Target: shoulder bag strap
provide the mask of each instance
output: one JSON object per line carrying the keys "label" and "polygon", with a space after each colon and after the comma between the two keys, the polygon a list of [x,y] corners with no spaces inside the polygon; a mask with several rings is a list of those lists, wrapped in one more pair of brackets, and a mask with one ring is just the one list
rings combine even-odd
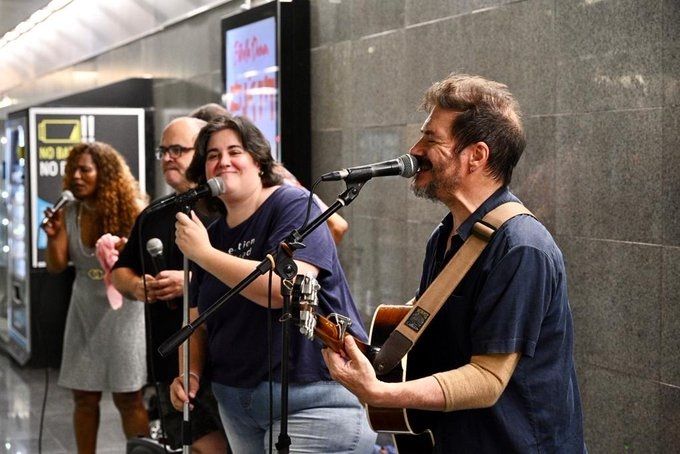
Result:
{"label": "shoulder bag strap", "polygon": [[404,318],[390,335],[374,359],[373,366],[378,374],[385,374],[392,370],[410,350],[480,255],[495,233],[505,222],[514,217],[523,214],[534,216],[524,205],[516,202],[507,202],[491,211],[472,227],[472,233],[454,256],[421,296]]}

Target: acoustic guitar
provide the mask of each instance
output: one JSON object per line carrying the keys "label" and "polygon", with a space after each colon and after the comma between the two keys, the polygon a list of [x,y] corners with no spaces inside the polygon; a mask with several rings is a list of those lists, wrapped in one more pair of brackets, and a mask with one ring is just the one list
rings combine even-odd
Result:
{"label": "acoustic guitar", "polygon": [[[399,454],[426,454],[433,451],[434,439],[431,432],[427,427],[427,412],[400,408],[385,408],[375,407],[365,404],[367,418],[372,429],[377,432],[390,433]],[[315,338],[336,352],[343,350],[344,337],[349,335],[346,330],[351,322],[348,318],[337,314],[330,314],[327,318],[316,312],[317,306],[316,292],[313,288],[316,281],[309,281],[309,276],[299,275],[294,282],[292,309],[293,318],[299,321],[301,332],[311,339]],[[381,346],[410,310],[408,305],[380,305],[375,311],[371,324],[368,344],[355,338],[356,343],[361,352],[372,362]],[[386,374],[378,375],[379,380],[392,383],[405,381],[407,374],[407,355],[398,366]]]}

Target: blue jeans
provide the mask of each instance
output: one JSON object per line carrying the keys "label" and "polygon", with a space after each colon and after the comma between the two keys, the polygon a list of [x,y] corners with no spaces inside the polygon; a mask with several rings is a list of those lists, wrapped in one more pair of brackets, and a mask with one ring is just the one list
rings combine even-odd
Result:
{"label": "blue jeans", "polygon": [[[349,453],[372,454],[377,434],[370,429],[363,409],[356,397],[339,384],[330,380],[304,384],[292,384],[289,388],[289,408],[288,433],[291,439],[290,453]],[[218,401],[220,416],[231,447],[235,454],[263,454],[269,451],[269,385],[264,381],[254,388],[235,388],[212,382],[213,393]],[[273,383],[274,409],[273,442],[277,443],[280,430],[280,383]]]}

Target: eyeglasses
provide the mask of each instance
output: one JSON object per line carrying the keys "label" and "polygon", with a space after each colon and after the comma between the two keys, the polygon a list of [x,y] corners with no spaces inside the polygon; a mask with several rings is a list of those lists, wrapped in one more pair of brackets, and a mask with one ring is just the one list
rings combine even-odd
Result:
{"label": "eyeglasses", "polygon": [[194,149],[194,147],[186,147],[179,145],[171,145],[167,147],[165,146],[158,146],[155,152],[155,156],[157,160],[162,160],[164,155],[164,154],[168,153],[171,158],[179,158],[182,154],[186,152]]}

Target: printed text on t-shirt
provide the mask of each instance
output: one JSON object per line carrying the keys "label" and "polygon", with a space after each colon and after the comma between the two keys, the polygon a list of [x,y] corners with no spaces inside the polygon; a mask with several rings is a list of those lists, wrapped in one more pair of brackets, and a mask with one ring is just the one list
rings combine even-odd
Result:
{"label": "printed text on t-shirt", "polygon": [[255,238],[244,241],[240,241],[235,248],[229,248],[228,251],[229,254],[237,257],[244,258],[251,256],[253,248],[255,242]]}

